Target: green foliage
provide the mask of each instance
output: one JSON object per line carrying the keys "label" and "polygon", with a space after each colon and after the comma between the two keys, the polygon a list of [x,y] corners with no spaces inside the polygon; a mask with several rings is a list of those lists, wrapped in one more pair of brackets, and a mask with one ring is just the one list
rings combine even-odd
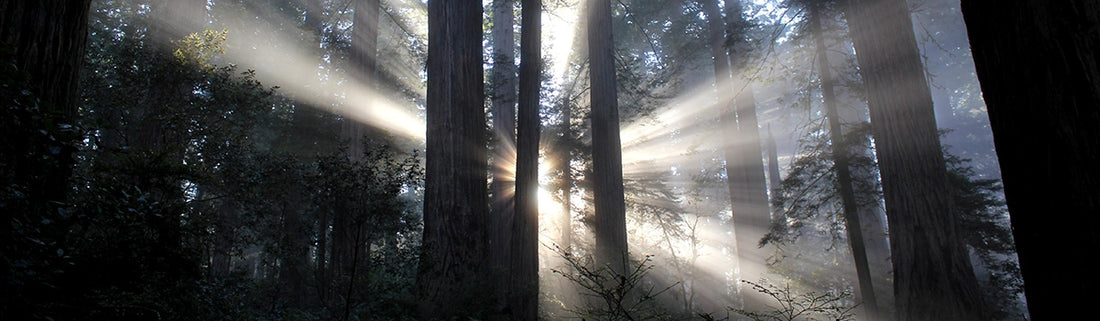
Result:
{"label": "green foliage", "polygon": [[209,30],[205,30],[200,33],[191,33],[183,39],[174,43],[178,48],[173,52],[173,56],[183,64],[192,63],[204,70],[209,70],[215,67],[209,61],[219,55],[224,54],[226,50],[224,46],[228,35],[228,29],[222,29],[221,31]]}

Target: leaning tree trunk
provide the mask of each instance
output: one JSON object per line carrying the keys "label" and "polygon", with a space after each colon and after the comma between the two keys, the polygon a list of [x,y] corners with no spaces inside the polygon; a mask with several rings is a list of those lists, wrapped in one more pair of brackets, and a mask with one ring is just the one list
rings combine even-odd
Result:
{"label": "leaning tree trunk", "polygon": [[908,10],[904,0],[848,0],[847,17],[867,95],[890,230],[892,259],[894,268],[896,308],[899,320],[980,320],[985,318],[976,279],[958,228],[957,210],[952,202],[945,164],[937,131],[930,92],[927,85]]}
{"label": "leaning tree trunk", "polygon": [[862,303],[867,315],[866,320],[878,320],[878,306],[872,280],[857,202],[853,186],[853,182],[848,153],[848,145],[844,139],[837,106],[837,99],[834,91],[835,81],[832,75],[820,21],[821,8],[811,8],[809,14],[810,29],[813,34],[817,55],[820,83],[829,129],[829,134],[836,177],[836,182],[841,197],[843,214],[854,264],[856,269]]}
{"label": "leaning tree trunk", "polygon": [[493,66],[491,71],[492,93],[492,110],[495,139],[491,170],[492,176],[490,202],[490,272],[493,276],[497,304],[502,308],[506,303],[506,294],[509,287],[509,271],[514,209],[515,155],[516,72],[515,67],[514,0],[495,0],[492,5]]}
{"label": "leaning tree trunk", "polygon": [[427,67],[428,76],[426,110],[427,119],[423,241],[417,278],[420,318],[425,320],[446,319],[462,316],[477,316],[491,310],[494,304],[489,300],[481,300],[488,283],[488,208],[486,190],[487,156],[483,102],[482,35],[481,4],[473,1],[429,1],[428,6],[429,41]]}
{"label": "leaning tree trunk", "polygon": [[1100,153],[1100,68],[1100,2],[1088,0],[1045,1],[1031,0],[1006,2],[974,0],[962,0],[962,8],[979,79],[987,106],[1002,174],[1030,314],[1033,320],[1076,319],[1080,309],[1094,305],[1095,290],[1100,284],[1092,275],[1094,271],[1089,264],[1066,263],[1066,258],[1075,257],[1100,247],[1100,235],[1095,228],[1100,221],[1100,176],[1096,168]]}
{"label": "leaning tree trunk", "polygon": [[509,309],[513,320],[523,320],[534,321],[538,319],[538,294],[539,290],[538,267],[538,198],[539,116],[540,81],[541,67],[541,0],[521,0],[521,62],[519,80],[519,94],[517,138],[517,153],[515,191],[515,214],[512,232],[511,289],[508,295],[510,299]]}
{"label": "leaning tree trunk", "polygon": [[625,220],[625,206],[622,169],[621,143],[617,99],[616,74],[611,21],[612,14],[610,0],[593,0],[589,9],[588,24],[588,37],[590,69],[592,157],[593,161],[592,169],[595,218],[596,252],[597,263],[601,265],[609,265],[613,272],[625,275],[628,258],[628,253]]}

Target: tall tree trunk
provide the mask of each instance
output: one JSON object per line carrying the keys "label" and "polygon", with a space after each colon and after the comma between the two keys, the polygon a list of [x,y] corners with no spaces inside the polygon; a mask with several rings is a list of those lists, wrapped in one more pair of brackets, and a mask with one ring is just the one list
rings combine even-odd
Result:
{"label": "tall tree trunk", "polygon": [[422,320],[445,319],[460,316],[476,316],[490,311],[494,304],[489,300],[482,300],[483,291],[488,285],[488,208],[486,190],[487,156],[483,102],[482,35],[482,9],[479,2],[465,1],[429,1],[428,6],[429,41],[427,67],[427,128],[424,209],[424,232],[417,281],[420,315]]}
{"label": "tall tree trunk", "polygon": [[495,138],[491,170],[492,174],[490,208],[490,261],[498,303],[503,308],[509,286],[510,275],[512,228],[514,211],[515,161],[516,156],[515,141],[516,85],[514,15],[514,0],[495,0],[492,5],[493,66],[491,71],[492,93],[492,110]]}
{"label": "tall tree trunk", "polygon": [[861,73],[867,94],[890,230],[898,320],[981,320],[985,318],[978,288],[968,254],[958,231],[957,212],[951,198],[946,169],[934,116],[931,95],[927,85],[907,6],[904,0],[848,0],[847,15]]}
{"label": "tall tree trunk", "polygon": [[[767,259],[771,251],[758,246],[770,223],[770,208],[768,203],[767,188],[756,111],[756,105],[750,78],[745,73],[748,52],[745,34],[750,24],[743,16],[741,0],[730,0],[725,2],[725,48],[729,58],[732,91],[735,95],[734,107],[737,125],[732,147],[739,153],[737,162],[734,167],[740,174],[731,178],[737,179],[736,184],[730,184],[736,189],[731,191],[732,208],[741,274],[740,279],[756,281],[763,278]],[[751,306],[759,306],[760,302],[747,302]]]}
{"label": "tall tree trunk", "polygon": [[[1001,169],[1030,314],[1033,320],[1078,319],[1076,307],[1087,307],[1094,303],[1095,290],[1100,284],[1095,278],[1081,277],[1094,273],[1090,264],[1067,264],[1065,259],[1100,247],[1100,233],[1094,228],[1100,219],[1100,175],[1095,164],[1100,157],[1100,66],[1100,2],[1086,0],[1044,1],[1031,0],[1006,2],[962,0],[962,9],[979,78],[987,107]],[[1061,215],[1055,220],[1049,214]]]}
{"label": "tall tree trunk", "polygon": [[862,303],[867,315],[865,319],[870,320],[878,319],[878,306],[871,276],[857,202],[854,190],[848,152],[849,148],[843,137],[843,131],[839,116],[836,96],[834,91],[835,81],[831,73],[827,52],[820,21],[822,8],[811,7],[809,14],[810,29],[813,34],[817,56],[820,83],[829,129],[829,134],[836,177],[836,183],[841,197],[843,214],[845,221],[848,238],[856,270]]}
{"label": "tall tree trunk", "polygon": [[521,0],[521,62],[519,80],[519,94],[517,140],[517,153],[515,191],[515,211],[512,242],[510,309],[512,320],[526,320],[533,321],[538,319],[538,292],[539,288],[538,269],[538,165],[540,133],[539,104],[540,97],[541,51],[541,0]]}
{"label": "tall tree trunk", "polygon": [[612,13],[610,0],[593,0],[589,9],[588,24],[588,38],[590,69],[591,105],[591,122],[595,220],[596,250],[596,262],[602,266],[607,264],[616,273],[625,274],[628,260],[628,253],[625,220],[625,206],[623,182],[620,128],[618,110],[614,48],[611,21]]}
{"label": "tall tree trunk", "polygon": [[[380,7],[379,0],[354,0],[351,50],[350,54],[352,77],[369,90],[375,90],[377,86],[377,45]],[[341,124],[341,133],[344,139],[349,141],[348,154],[352,159],[362,159],[364,154],[364,144],[363,137],[366,132],[364,124],[345,116]]]}

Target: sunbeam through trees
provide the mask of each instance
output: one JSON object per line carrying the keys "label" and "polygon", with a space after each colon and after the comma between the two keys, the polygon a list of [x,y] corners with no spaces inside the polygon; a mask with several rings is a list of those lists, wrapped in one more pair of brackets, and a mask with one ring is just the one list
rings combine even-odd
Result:
{"label": "sunbeam through trees", "polygon": [[3,286],[0,320],[1033,320],[1088,319],[1095,282],[1081,256],[1097,246],[1100,132],[1100,8],[1094,1],[884,0],[482,0],[0,0],[0,276]]}

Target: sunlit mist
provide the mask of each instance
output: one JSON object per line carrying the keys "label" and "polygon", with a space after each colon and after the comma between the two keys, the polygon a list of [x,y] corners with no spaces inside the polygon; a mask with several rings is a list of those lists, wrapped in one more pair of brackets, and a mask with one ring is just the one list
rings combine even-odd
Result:
{"label": "sunlit mist", "polygon": [[[646,44],[614,44],[621,88],[639,86],[619,92],[620,132],[629,250],[636,263],[648,258],[653,268],[647,286],[670,289],[660,303],[680,312],[727,313],[731,308],[760,307],[763,299],[743,281],[793,285],[802,291],[849,291],[856,283],[851,255],[836,206],[820,205],[812,210],[828,214],[814,222],[783,221],[784,203],[776,203],[783,178],[794,171],[800,160],[816,157],[831,171],[835,161],[823,150],[825,133],[821,83],[813,69],[815,51],[801,41],[804,16],[784,1],[745,0],[746,16],[761,26],[745,33],[762,43],[744,68],[716,77],[709,50],[702,39],[704,21],[693,21],[677,27],[671,21],[633,21],[650,12],[630,11],[639,6],[659,13],[675,5],[612,1],[615,15],[616,36]],[[349,119],[422,147],[426,133],[424,114],[427,76],[424,64],[428,33],[426,0],[382,0],[376,74],[359,73],[342,53],[359,47],[347,35],[352,27],[349,8],[326,8],[326,24],[320,30],[303,30],[303,16],[257,5],[207,5],[179,15],[190,19],[164,18],[163,24],[183,35],[207,30],[228,30],[224,53],[212,62],[251,71],[266,87],[274,87],[298,108],[311,108]],[[564,280],[560,274],[569,267],[559,251],[570,251],[580,257],[592,252],[593,184],[584,177],[590,172],[591,126],[586,118],[590,111],[584,23],[585,0],[546,1],[541,28],[545,65],[541,109],[543,138],[540,143],[537,188],[541,298],[551,318],[574,317],[573,310],[584,298],[584,290]],[[854,126],[869,119],[860,84],[854,65],[854,50],[848,40],[831,40],[838,67],[851,69],[837,81],[852,87],[841,90],[845,106],[842,117]],[[516,148],[511,130],[493,133],[487,124],[486,133],[494,143],[488,163],[496,177],[486,177],[487,186],[502,179],[509,187],[496,196],[510,201],[515,195]],[[752,171],[735,166],[746,160],[779,168],[758,176],[774,181],[764,193],[772,198],[748,202],[737,199]],[[737,244],[738,240],[762,238],[787,223],[809,225],[789,244]],[[650,69],[673,70],[662,61],[669,55],[695,55],[677,75],[649,83],[642,78],[666,76]],[[754,129],[734,116],[736,100],[754,94]],[[562,148],[556,138],[578,146],[571,159],[559,159]],[[745,208],[767,215],[772,221],[745,220]],[[860,138],[867,142],[868,166],[877,166],[870,138]],[[703,19],[694,3],[675,8]],[[834,188],[831,175],[808,183]],[[759,133],[757,142],[737,131]],[[748,155],[767,148],[776,155]],[[566,139],[562,122],[574,133]],[[777,146],[762,145],[767,135]],[[678,27],[681,34],[660,34]],[[485,57],[485,68],[492,66],[492,57]],[[573,176],[561,176],[563,165]],[[626,95],[647,96],[632,101]],[[573,119],[561,119],[568,110]],[[890,271],[877,271],[886,279]],[[486,110],[493,98],[486,97]]]}

